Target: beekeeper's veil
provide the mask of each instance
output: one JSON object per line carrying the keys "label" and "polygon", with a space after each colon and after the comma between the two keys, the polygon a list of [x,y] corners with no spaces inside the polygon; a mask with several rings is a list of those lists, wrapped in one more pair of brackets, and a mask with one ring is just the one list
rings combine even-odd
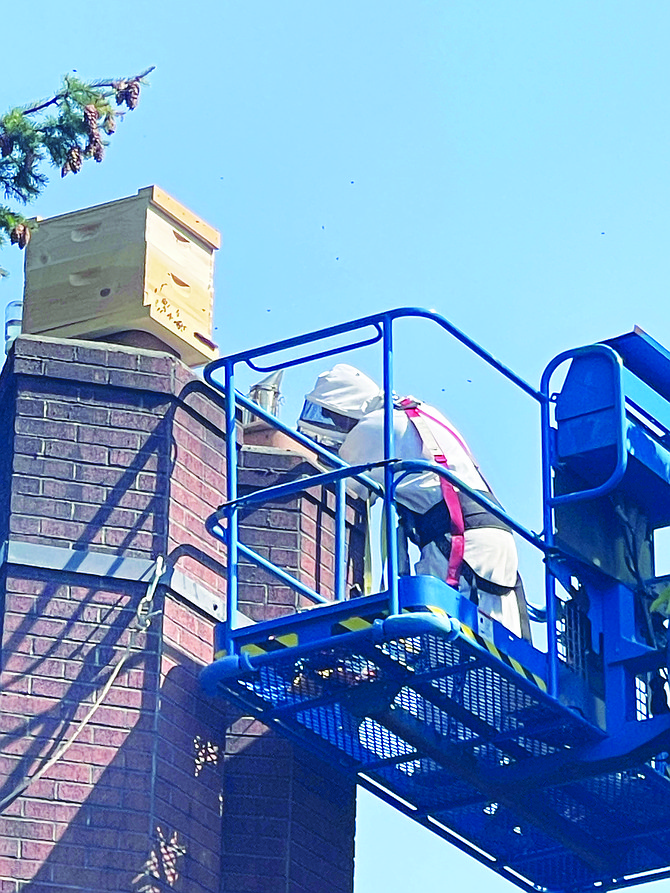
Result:
{"label": "beekeeper's veil", "polygon": [[346,435],[364,415],[372,411],[383,407],[383,392],[375,382],[359,370],[346,364],[338,364],[330,370],[319,375],[314,388],[306,397],[298,425],[299,430],[326,446],[339,447]]}

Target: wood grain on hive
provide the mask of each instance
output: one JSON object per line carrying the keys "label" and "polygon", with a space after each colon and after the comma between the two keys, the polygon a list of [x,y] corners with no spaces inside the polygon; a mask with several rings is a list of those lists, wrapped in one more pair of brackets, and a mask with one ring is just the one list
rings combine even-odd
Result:
{"label": "wood grain on hive", "polygon": [[212,339],[214,250],[220,247],[220,233],[155,185],[140,189],[135,196],[41,221],[26,252],[23,330],[25,334],[45,334],[58,337],[99,338],[132,331],[148,332],[175,351],[187,365],[199,366],[219,356]]}

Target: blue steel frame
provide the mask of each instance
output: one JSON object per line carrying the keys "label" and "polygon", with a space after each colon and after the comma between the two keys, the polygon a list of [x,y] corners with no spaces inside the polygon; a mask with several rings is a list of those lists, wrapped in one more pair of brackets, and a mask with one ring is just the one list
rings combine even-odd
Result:
{"label": "blue steel frame", "polygon": [[[395,531],[397,523],[394,496],[398,482],[396,476],[419,470],[430,463],[399,463],[394,460],[393,403],[387,399],[384,408],[384,482],[382,489],[364,473],[373,466],[363,466],[353,469],[335,454],[287,426],[235,390],[235,367],[241,363],[258,372],[270,372],[379,343],[382,348],[384,394],[393,394],[393,327],[396,320],[408,318],[424,318],[435,323],[544,407],[548,401],[547,395],[532,386],[439,314],[425,309],[406,307],[387,311],[233,354],[210,363],[204,369],[204,380],[225,395],[227,454],[227,503],[208,521],[208,531],[227,544],[227,640],[224,646],[228,654],[235,654],[235,622],[238,606],[238,586],[237,567],[240,552],[315,602],[324,601],[320,596],[238,541],[238,514],[240,509],[255,502],[299,492],[321,484],[336,484],[335,592],[337,601],[344,599],[345,579],[344,528],[345,512],[340,510],[344,503],[345,478],[353,476],[382,496],[384,501],[384,523],[387,547],[386,574],[390,612],[394,614],[399,610],[398,585],[398,551]],[[246,497],[238,498],[236,420],[238,405],[247,409],[317,454],[336,470]],[[470,488],[448,471],[430,466],[432,470],[454,483],[533,545],[546,553],[548,545],[542,537],[528,530],[480,494]],[[374,334],[344,345],[313,352],[296,358],[259,365],[258,360],[278,353],[372,327]],[[550,645],[548,653],[550,693],[556,694],[557,664],[556,632],[548,622]],[[221,369],[224,374],[223,385],[214,377]],[[226,517],[226,529],[220,523]]]}
{"label": "blue steel frame", "polygon": [[[542,397],[541,402],[543,523],[543,537],[547,555],[556,551],[554,536],[553,509],[558,505],[595,498],[611,491],[623,478],[626,471],[628,455],[626,447],[626,415],[622,384],[622,372],[623,366],[620,356],[611,348],[605,345],[598,344],[565,351],[551,361],[543,372],[540,389]],[[615,391],[615,411],[618,423],[618,433],[616,445],[617,454],[615,468],[607,480],[597,487],[557,496],[553,495],[554,434],[555,430],[552,426],[551,409],[552,405],[551,382],[553,375],[562,364],[576,357],[589,353],[600,353],[610,361],[616,371],[618,386]],[[548,666],[548,693],[555,698],[558,693],[558,680],[556,579],[547,566],[545,577],[545,596],[549,661]]]}
{"label": "blue steel frame", "polygon": [[[370,599],[387,601],[390,624],[405,622],[399,611],[398,559],[394,497],[397,485],[408,474],[429,469],[457,486],[544,554],[547,634],[547,696],[559,706],[558,691],[559,659],[558,653],[556,573],[551,567],[556,558],[572,559],[558,549],[554,535],[554,510],[557,506],[601,496],[615,488],[624,478],[628,462],[625,370],[618,352],[603,344],[563,352],[549,364],[542,377],[539,392],[438,314],[417,308],[399,308],[235,354],[209,364],[204,371],[206,382],[225,393],[228,485],[228,500],[208,521],[208,531],[228,545],[227,618],[224,647],[228,669],[224,671],[219,660],[202,673],[214,685],[225,673],[253,673],[263,664],[272,665],[276,655],[250,659],[240,645],[249,637],[249,628],[236,628],[238,586],[237,563],[240,555],[251,560],[315,603],[329,601],[238,540],[238,515],[242,509],[322,485],[334,487],[336,496],[335,579],[336,600],[344,601],[346,581],[344,511],[345,479],[353,477],[383,497],[387,555],[386,582],[389,590]],[[258,372],[271,372],[380,342],[383,352],[383,385],[385,394],[393,394],[393,328],[395,321],[406,317],[425,318],[437,324],[536,401],[540,408],[542,449],[543,533],[531,532],[480,493],[472,490],[449,471],[428,462],[394,460],[392,400],[384,401],[384,461],[351,467],[338,456],[287,426],[235,390],[235,367],[242,362]],[[614,370],[614,413],[616,420],[616,463],[607,480],[597,487],[554,496],[552,470],[557,462],[551,388],[552,377],[561,364],[590,352],[604,355]],[[332,470],[242,496],[237,493],[237,463],[236,418],[239,405],[315,452]],[[580,753],[585,767],[594,766],[593,773],[605,771],[611,765],[616,776],[618,760],[654,745],[665,746],[670,728],[666,717],[660,716],[643,723],[625,722],[623,698],[613,697],[621,717],[598,742],[562,755],[570,766],[570,755]],[[491,864],[489,855],[428,816],[419,816],[363,773],[358,780],[367,788],[523,888],[536,891],[538,887],[506,864]],[[315,351],[294,359],[261,365],[260,358],[371,327],[373,335],[356,339],[343,346]],[[670,876],[668,867],[610,880],[607,889]],[[520,769],[519,782],[527,784],[535,775],[531,760]],[[329,646],[333,639],[312,640],[302,648],[312,651]],[[336,637],[342,648],[352,638],[368,638],[368,633],[351,633]],[[366,474],[382,466],[385,481],[381,487]],[[443,637],[449,633],[437,618],[425,616],[424,624],[440,627]],[[266,715],[281,726],[281,710]],[[223,385],[214,378],[221,369],[224,374]],[[285,733],[297,738],[289,723]],[[324,612],[340,610],[333,605]],[[289,629],[289,622],[276,628]],[[517,685],[531,684],[517,680]]]}

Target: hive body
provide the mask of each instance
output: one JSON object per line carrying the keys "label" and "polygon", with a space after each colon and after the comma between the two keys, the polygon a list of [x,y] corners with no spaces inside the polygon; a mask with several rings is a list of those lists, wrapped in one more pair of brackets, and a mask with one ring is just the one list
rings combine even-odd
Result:
{"label": "hive body", "polygon": [[147,332],[169,346],[190,366],[198,366],[218,356],[212,337],[213,289],[213,256],[220,243],[220,234],[158,187],[152,186],[139,190],[136,196],[41,221],[27,250],[23,329],[26,334],[44,334],[57,337],[102,338],[132,331]]}

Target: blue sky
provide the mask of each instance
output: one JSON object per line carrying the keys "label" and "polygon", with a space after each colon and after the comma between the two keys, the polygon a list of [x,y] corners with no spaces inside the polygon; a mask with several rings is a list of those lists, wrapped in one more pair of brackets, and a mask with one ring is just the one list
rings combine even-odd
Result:
{"label": "blue sky", "polygon": [[[546,362],[561,350],[622,333],[637,323],[663,344],[670,345],[669,266],[670,6],[657,0],[636,4],[619,0],[301,0],[207,0],[88,4],[85,11],[36,0],[29,9],[13,3],[3,10],[4,41],[2,103],[5,108],[47,96],[69,69],[86,78],[126,75],[157,65],[138,108],[121,125],[104,163],[61,181],[58,174],[33,211],[45,217],[128,195],[154,181],[208,220],[224,234],[216,276],[216,339],[225,353],[394,306],[433,307],[535,384]],[[528,402],[502,389],[480,365],[413,324],[398,349],[397,386],[437,403],[463,430],[504,503],[531,526],[538,524],[537,421]],[[504,891],[512,886],[366,796],[361,798],[356,893],[441,889]],[[13,275],[1,285],[6,302],[21,295],[21,256],[7,248],[1,262]],[[289,418],[309,382],[299,372],[287,384],[286,413]]]}

